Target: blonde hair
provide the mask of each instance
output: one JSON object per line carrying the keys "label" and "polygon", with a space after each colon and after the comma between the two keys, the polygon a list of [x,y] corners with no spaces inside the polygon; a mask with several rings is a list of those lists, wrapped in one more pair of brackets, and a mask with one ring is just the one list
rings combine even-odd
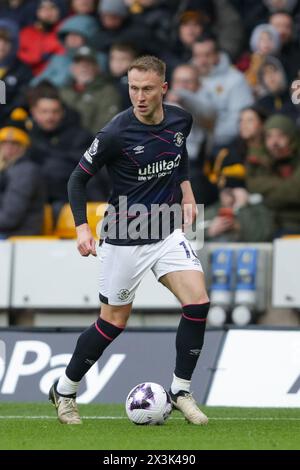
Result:
{"label": "blonde hair", "polygon": [[163,81],[165,81],[166,70],[166,66],[165,62],[154,56],[149,55],[145,55],[139,57],[132,62],[128,70],[128,72],[129,72],[134,69],[147,72],[148,71],[152,71],[162,78]]}

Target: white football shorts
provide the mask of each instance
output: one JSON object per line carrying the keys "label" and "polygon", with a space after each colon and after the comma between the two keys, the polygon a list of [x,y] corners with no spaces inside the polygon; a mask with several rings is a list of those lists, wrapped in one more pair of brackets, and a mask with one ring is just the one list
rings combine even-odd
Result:
{"label": "white football shorts", "polygon": [[100,261],[100,289],[99,297],[102,302],[111,305],[125,305],[131,303],[134,299],[136,291],[141,281],[151,268],[157,280],[168,273],[177,271],[192,270],[203,272],[201,264],[196,254],[182,231],[177,229],[165,239],[156,243],[142,245],[126,246],[112,245],[104,241],[98,249],[98,254]]}

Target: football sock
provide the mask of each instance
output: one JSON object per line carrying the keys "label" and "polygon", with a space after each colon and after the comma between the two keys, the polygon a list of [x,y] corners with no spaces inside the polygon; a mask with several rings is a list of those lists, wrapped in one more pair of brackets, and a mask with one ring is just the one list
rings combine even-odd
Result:
{"label": "football sock", "polygon": [[179,378],[174,374],[173,375],[173,380],[171,386],[171,390],[172,394],[176,395],[178,392],[183,391],[190,392],[190,388],[191,382],[192,381]]}
{"label": "football sock", "polygon": [[58,382],[56,387],[56,391],[61,395],[66,396],[71,396],[76,395],[80,382],[76,382],[71,380],[67,377],[65,373],[60,378]]}
{"label": "football sock", "polygon": [[208,313],[210,304],[209,302],[204,304],[199,304],[187,305],[183,307],[183,313],[178,328],[176,338],[176,365],[174,373],[176,377],[189,381],[190,381],[195,368],[203,346],[206,322],[206,320]]}
{"label": "football sock", "polygon": [[74,382],[79,382],[96,361],[99,359],[106,347],[110,345],[113,340],[117,338],[124,328],[120,328],[100,318],[95,323],[82,333],[78,339],[75,350],[69,364],[68,365],[65,372],[68,379]]}

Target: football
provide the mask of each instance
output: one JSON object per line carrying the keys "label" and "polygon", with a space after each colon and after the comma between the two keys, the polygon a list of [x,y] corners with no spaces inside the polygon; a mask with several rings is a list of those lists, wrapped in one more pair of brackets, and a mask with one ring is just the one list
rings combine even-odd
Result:
{"label": "football", "polygon": [[129,419],[131,421],[135,424],[142,425],[163,425],[170,415],[172,410],[171,398],[166,390],[159,384],[149,382],[145,382],[137,385],[130,391],[126,399],[126,412]]}

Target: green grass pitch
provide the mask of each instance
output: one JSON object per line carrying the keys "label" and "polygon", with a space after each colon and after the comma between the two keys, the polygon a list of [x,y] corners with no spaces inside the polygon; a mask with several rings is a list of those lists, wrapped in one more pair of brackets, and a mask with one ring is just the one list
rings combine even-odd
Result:
{"label": "green grass pitch", "polygon": [[31,404],[1,403],[0,408],[0,449],[14,450],[19,449],[67,449],[128,450],[176,450],[229,449],[269,450],[300,449],[300,409],[253,409],[202,407],[210,419],[208,426],[195,426],[187,423],[178,411],[174,411],[168,421],[163,426],[137,426],[128,421],[123,405],[79,405],[80,411],[84,421],[82,425],[72,426],[60,425],[56,419],[55,409],[48,403]]}

